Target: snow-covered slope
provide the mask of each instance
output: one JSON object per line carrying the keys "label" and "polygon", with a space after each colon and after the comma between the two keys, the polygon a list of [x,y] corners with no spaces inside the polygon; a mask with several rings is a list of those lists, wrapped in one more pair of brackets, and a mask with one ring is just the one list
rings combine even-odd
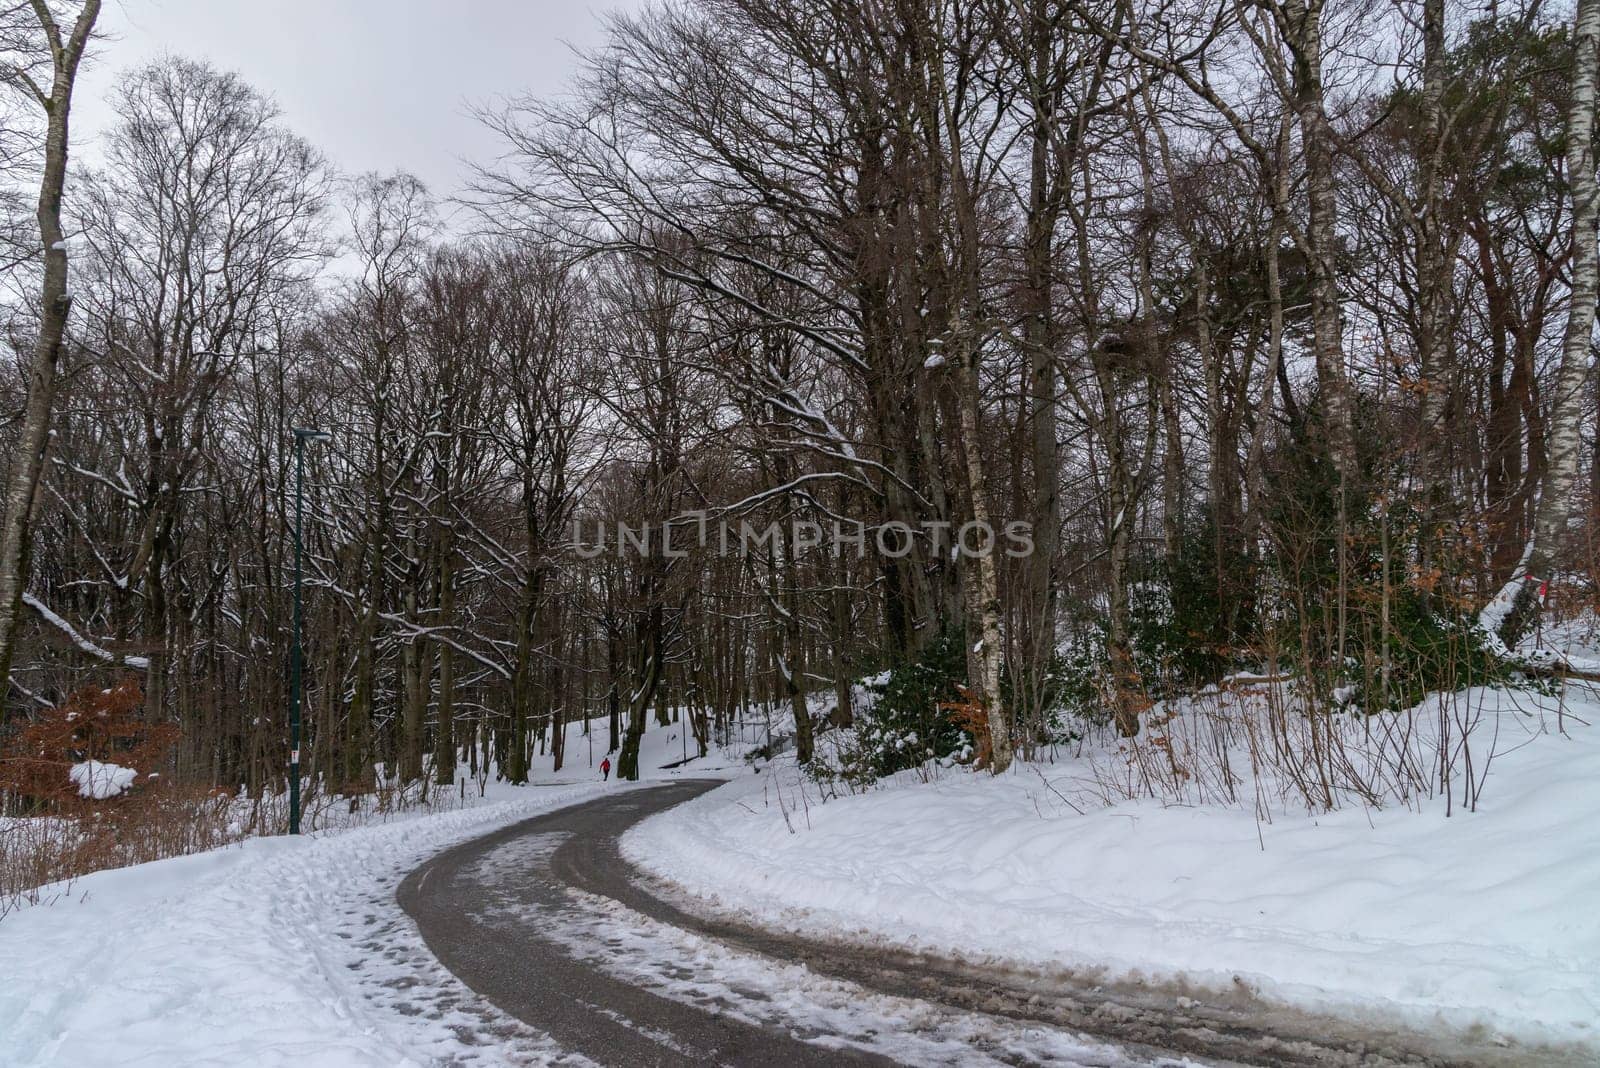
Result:
{"label": "snow-covered slope", "polygon": [[925,784],[905,774],[878,790],[819,804],[790,767],[743,779],[637,827],[622,843],[629,858],[709,902],[774,925],[826,936],[841,934],[1039,966],[1100,970],[1109,975],[1183,979],[1202,988],[1246,988],[1274,1002],[1419,1026],[1481,1027],[1522,1040],[1600,1044],[1600,706],[1592,691],[1566,695],[1558,730],[1557,699],[1473,693],[1497,749],[1479,811],[1446,816],[1443,801],[1419,802],[1419,810],[1346,808],[1330,814],[1257,820],[1249,805],[1177,807],[1139,800],[1075,811],[1068,803],[1073,764],[1025,767],[995,779],[956,770]]}
{"label": "snow-covered slope", "polygon": [[24,909],[0,921],[0,1062],[12,1068],[52,1065],[236,1066],[241,1065],[398,1066],[448,1059],[453,1063],[504,1064],[495,1055],[474,1054],[474,1035],[508,1030],[521,1064],[542,1060],[551,1047],[542,1037],[503,1018],[439,966],[393,900],[396,883],[432,852],[523,817],[592,796],[604,788],[597,784],[564,789],[530,787],[511,800],[315,837],[253,839],[233,848],[87,875],[51,904]]}
{"label": "snow-covered slope", "polygon": [[[726,747],[710,746],[707,756],[698,758],[695,739],[681,721],[662,726],[657,723],[652,712],[641,740],[639,765],[641,781],[698,775],[716,776],[748,768],[740,756],[765,737],[753,724],[746,727],[744,742],[734,732]],[[529,766],[530,781],[544,783],[584,782],[600,777],[600,764],[607,756],[609,737],[607,721],[602,718],[589,721],[587,734],[581,721],[566,724],[563,768],[554,771],[554,754],[547,748],[544,753],[532,753]],[[617,753],[610,753],[613,780],[616,774]]]}
{"label": "snow-covered slope", "polygon": [[[591,770],[581,724],[572,724],[567,769],[555,774],[548,755],[537,759],[528,788],[489,783],[485,799],[469,783],[466,809],[399,816],[386,823],[296,838],[251,839],[236,847],[86,876],[35,905],[0,918],[0,1065],[9,1068],[57,1065],[240,1066],[389,1066],[438,1063],[491,1065],[545,1063],[560,1054],[546,1039],[494,1010],[441,967],[394,901],[395,887],[413,868],[447,846],[541,812],[629,786]],[[648,731],[641,749],[644,778],[702,774],[730,762],[719,753],[675,773],[660,766],[682,756],[675,726]],[[597,720],[595,765],[605,754],[605,723]]]}

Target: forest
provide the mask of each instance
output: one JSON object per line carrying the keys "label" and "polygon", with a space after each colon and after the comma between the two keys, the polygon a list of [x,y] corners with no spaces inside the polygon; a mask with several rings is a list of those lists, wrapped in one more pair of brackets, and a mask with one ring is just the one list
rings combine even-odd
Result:
{"label": "forest", "polygon": [[[302,615],[305,789],[354,804],[385,789],[458,790],[474,778],[526,782],[535,757],[569,761],[566,725],[581,722],[624,779],[636,778],[646,724],[680,721],[701,754],[740,725],[779,716],[801,765],[824,737],[856,732],[853,756],[819,775],[862,777],[912,766],[903,742],[994,774],[1091,733],[1158,738],[1161,703],[1239,678],[1294,679],[1299,704],[1281,740],[1322,763],[1328,722],[1375,719],[1470,685],[1596,670],[1541,643],[1546,624],[1594,606],[1600,537],[1593,326],[1597,288],[1595,118],[1600,2],[1403,0],[679,0],[613,19],[565,95],[477,102],[502,147],[461,197],[439,198],[410,174],[342,174],[336,145],[314,146],[291,130],[268,95],[205,61],[172,56],[121,74],[113,130],[91,152],[69,126],[79,60],[118,65],[116,43],[95,36],[100,0],[2,9],[5,360],[1,360],[0,789],[9,814],[38,811],[30,760],[84,758],[83,711],[111,718],[100,760],[145,745],[165,790],[278,795],[289,767],[294,629]],[[970,526],[1028,531],[1030,553],[968,552],[948,536]],[[594,544],[619,525],[656,534],[653,548]],[[858,681],[886,672],[887,696],[861,709]],[[705,529],[769,530],[729,550]],[[815,532],[843,527],[860,539],[842,552]]]}

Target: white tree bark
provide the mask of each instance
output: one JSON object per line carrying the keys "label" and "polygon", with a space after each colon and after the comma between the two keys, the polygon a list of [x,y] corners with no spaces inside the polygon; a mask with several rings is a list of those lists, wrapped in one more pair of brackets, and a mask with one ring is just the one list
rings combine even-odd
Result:
{"label": "white tree bark", "polygon": [[1575,16],[1572,92],[1567,124],[1566,165],[1572,200],[1571,293],[1562,355],[1552,390],[1546,437],[1546,464],[1535,519],[1533,540],[1520,567],[1481,616],[1486,630],[1495,631],[1507,647],[1514,647],[1531,626],[1539,607],[1539,590],[1548,580],[1557,550],[1575,512],[1581,441],[1580,433],[1593,339],[1600,251],[1597,247],[1597,220],[1600,216],[1600,184],[1597,180],[1594,147],[1597,73],[1600,69],[1600,0],[1579,0]]}
{"label": "white tree bark", "polygon": [[1446,309],[1452,289],[1450,262],[1441,214],[1441,156],[1446,135],[1443,107],[1445,80],[1444,0],[1423,0],[1423,30],[1422,157],[1419,163],[1420,202],[1417,214],[1417,287],[1420,318],[1418,340],[1421,382],[1420,441],[1424,451],[1425,506],[1429,525],[1437,521],[1437,513],[1448,492],[1448,451],[1445,445],[1444,421],[1449,393],[1445,364]]}
{"label": "white tree bark", "polygon": [[[1008,769],[1013,759],[1013,744],[1001,687],[1003,644],[998,570],[992,544],[989,552],[980,552],[967,562],[974,569],[969,581],[969,620],[977,625],[979,640],[972,660],[978,665],[977,696],[985,706],[990,734],[990,770],[996,775]],[[981,453],[980,398],[976,345],[964,342],[956,370],[958,377],[958,401],[964,448],[964,458],[973,522],[979,530],[994,531],[988,500],[987,478]]]}
{"label": "white tree bark", "polygon": [[1344,364],[1341,300],[1338,285],[1337,247],[1338,200],[1334,182],[1333,137],[1325,107],[1323,80],[1322,0],[1284,0],[1280,27],[1293,56],[1294,105],[1299,121],[1307,187],[1308,217],[1305,234],[1311,287],[1314,354],[1330,456],[1344,488],[1357,479],[1353,396]]}

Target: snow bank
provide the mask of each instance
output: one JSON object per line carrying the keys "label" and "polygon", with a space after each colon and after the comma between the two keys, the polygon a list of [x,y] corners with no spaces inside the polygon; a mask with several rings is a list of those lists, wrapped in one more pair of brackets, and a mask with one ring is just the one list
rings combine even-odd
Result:
{"label": "snow bank", "polygon": [[995,780],[958,771],[926,785],[901,778],[881,790],[820,804],[803,790],[792,766],[741,780],[642,824],[622,841],[628,858],[709,902],[776,926],[827,937],[850,936],[1034,966],[1095,970],[1113,977],[1171,978],[1218,990],[1244,986],[1267,999],[1304,1009],[1427,1027],[1484,1028],[1522,1041],[1596,1044],[1600,1005],[1600,727],[1600,701],[1572,688],[1564,704],[1519,693],[1514,704],[1482,692],[1485,736],[1497,734],[1491,781],[1476,812],[1447,815],[1443,801],[1420,801],[1418,809],[1348,810],[1258,823],[1249,807],[1168,807],[1142,800],[1075,812],[1068,803],[1073,764],[1026,767]]}
{"label": "snow bank", "polygon": [[253,839],[233,848],[93,874],[76,881],[56,904],[23,909],[0,921],[0,1062],[18,1068],[51,1065],[248,1065],[391,1066],[441,1062],[471,1064],[541,1063],[553,1055],[549,1041],[499,1014],[439,966],[394,901],[394,889],[403,875],[441,848],[511,822],[620,787],[595,783],[569,789],[500,787],[484,805],[319,836]]}
{"label": "snow bank", "polygon": [[[601,781],[597,766],[605,755],[606,725],[602,719],[587,738],[581,722],[568,725],[567,766],[556,773],[549,753],[534,758],[528,788],[490,782],[482,800],[471,782],[461,809],[391,815],[386,822],[296,837],[253,838],[230,848],[93,874],[40,894],[45,903],[0,917],[0,1063],[7,1068],[100,1064],[353,1066],[542,1064],[562,1056],[546,1037],[499,1013],[442,968],[393,899],[403,876],[443,848],[518,820],[630,785]],[[698,775],[742,764],[718,750],[677,770],[663,766],[682,759],[684,744],[678,724],[659,728],[652,723],[640,746],[643,779]],[[132,781],[133,770],[91,760],[72,768],[73,781],[97,797],[111,796]]]}
{"label": "snow bank", "polygon": [[92,759],[72,766],[68,772],[70,781],[75,784],[81,797],[102,800],[120,795],[130,788],[138,773],[134,769]]}

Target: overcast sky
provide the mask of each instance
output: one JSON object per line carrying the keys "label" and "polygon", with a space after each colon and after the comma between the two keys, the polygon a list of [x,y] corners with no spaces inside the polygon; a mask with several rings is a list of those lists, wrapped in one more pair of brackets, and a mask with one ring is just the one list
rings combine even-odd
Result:
{"label": "overcast sky", "polygon": [[342,172],[407,170],[421,177],[438,196],[459,192],[467,172],[462,160],[489,160],[499,150],[494,138],[469,115],[470,105],[528,92],[543,96],[559,94],[576,64],[570,48],[591,46],[601,40],[605,12],[642,8],[642,0],[107,0],[99,25],[112,37],[102,43],[92,68],[83,72],[74,100],[74,149],[105,129],[112,119],[105,99],[118,74],[166,51],[201,59],[235,72],[277,101],[290,128],[317,145]]}

